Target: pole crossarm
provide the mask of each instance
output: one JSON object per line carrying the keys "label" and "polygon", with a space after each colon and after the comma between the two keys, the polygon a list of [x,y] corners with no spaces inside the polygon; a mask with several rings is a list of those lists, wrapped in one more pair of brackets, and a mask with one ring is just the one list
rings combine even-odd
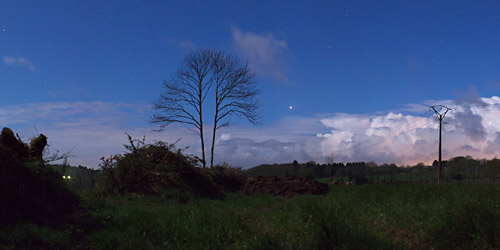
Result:
{"label": "pole crossarm", "polygon": [[[434,112],[435,111],[436,115],[440,121],[441,120],[442,120],[446,114],[448,112],[453,109],[447,107],[443,105],[433,105],[435,106],[430,106],[430,110],[431,108]],[[441,108],[440,111],[439,111],[436,110],[437,107]],[[444,108],[444,112],[441,114],[440,112],[441,110],[442,112]]]}

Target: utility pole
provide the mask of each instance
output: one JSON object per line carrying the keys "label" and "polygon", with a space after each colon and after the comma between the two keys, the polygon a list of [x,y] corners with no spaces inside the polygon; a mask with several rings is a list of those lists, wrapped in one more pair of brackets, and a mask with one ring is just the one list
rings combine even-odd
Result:
{"label": "utility pole", "polygon": [[[438,105],[434,106],[430,106],[430,109],[434,110],[438,119],[439,119],[439,146],[438,175],[438,186],[442,180],[442,156],[441,151],[442,125],[442,121],[445,116],[447,112],[451,110],[452,109],[442,105]],[[438,112],[436,109],[436,107],[440,107],[441,109],[439,110],[443,113]],[[444,113],[443,111],[444,109]]]}

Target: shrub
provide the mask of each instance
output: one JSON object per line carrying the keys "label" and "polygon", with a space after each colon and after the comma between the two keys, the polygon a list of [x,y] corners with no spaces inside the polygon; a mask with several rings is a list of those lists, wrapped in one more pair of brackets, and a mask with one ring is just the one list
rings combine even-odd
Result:
{"label": "shrub", "polygon": [[170,144],[163,142],[156,142],[152,144],[145,144],[145,139],[141,140],[134,140],[129,135],[129,141],[130,145],[124,145],[128,152],[123,155],[115,155],[108,158],[102,158],[102,162],[100,165],[102,171],[100,177],[99,186],[103,194],[112,193],[117,193],[121,194],[130,193],[134,193],[144,195],[159,195],[168,193],[168,189],[177,189],[181,191],[186,191],[198,197],[218,198],[222,198],[223,194],[214,184],[209,176],[204,174],[201,169],[196,167],[198,160],[196,157],[184,155],[181,149],[176,149],[174,144]]}

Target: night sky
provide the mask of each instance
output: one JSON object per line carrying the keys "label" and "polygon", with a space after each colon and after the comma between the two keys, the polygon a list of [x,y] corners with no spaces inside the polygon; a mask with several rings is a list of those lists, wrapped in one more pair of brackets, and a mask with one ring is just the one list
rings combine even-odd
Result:
{"label": "night sky", "polygon": [[[216,163],[227,162],[235,166],[249,167],[265,163],[324,161],[327,156],[334,155],[337,161],[374,161],[378,163],[414,164],[418,162],[430,163],[437,158],[438,121],[429,105],[445,105],[453,109],[445,118],[446,124],[443,130],[443,159],[466,154],[478,158],[494,158],[500,151],[500,100],[498,93],[500,88],[500,3],[496,1],[31,1],[8,1],[0,1],[0,126],[10,127],[27,140],[39,132],[48,136],[51,149],[65,151],[73,148],[74,157],[69,159],[72,165],[98,166],[100,157],[124,152],[122,145],[127,142],[126,132],[136,137],[171,142],[181,139],[176,145],[197,156],[201,152],[197,136],[185,126],[173,125],[160,132],[154,132],[157,127],[148,123],[152,104],[160,95],[163,81],[168,79],[180,66],[185,55],[196,48],[213,48],[238,57],[256,72],[263,125],[253,126],[242,119],[236,119],[233,126],[220,130],[216,139]],[[210,142],[211,134],[208,126],[206,140]]]}

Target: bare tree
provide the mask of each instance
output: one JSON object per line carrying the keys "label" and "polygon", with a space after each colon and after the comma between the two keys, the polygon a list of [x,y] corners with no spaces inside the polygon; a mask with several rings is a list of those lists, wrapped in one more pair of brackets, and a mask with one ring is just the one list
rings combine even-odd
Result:
{"label": "bare tree", "polygon": [[160,124],[160,130],[172,123],[181,123],[191,125],[197,129],[193,131],[200,136],[202,153],[202,166],[206,167],[204,140],[203,131],[203,105],[213,81],[212,73],[212,62],[214,51],[207,49],[200,49],[192,52],[185,57],[180,69],[172,76],[170,81],[165,81],[163,84],[165,91],[153,104],[153,108],[156,112],[152,117],[150,122]]}
{"label": "bare tree", "polygon": [[257,111],[258,108],[257,91],[255,87],[255,75],[249,68],[247,64],[242,64],[238,58],[226,55],[222,52],[214,52],[212,61],[213,71],[213,77],[215,88],[215,110],[213,126],[210,167],[213,167],[215,140],[217,130],[230,125],[230,117],[234,115],[244,117],[251,123],[255,125],[258,124],[259,117]]}

